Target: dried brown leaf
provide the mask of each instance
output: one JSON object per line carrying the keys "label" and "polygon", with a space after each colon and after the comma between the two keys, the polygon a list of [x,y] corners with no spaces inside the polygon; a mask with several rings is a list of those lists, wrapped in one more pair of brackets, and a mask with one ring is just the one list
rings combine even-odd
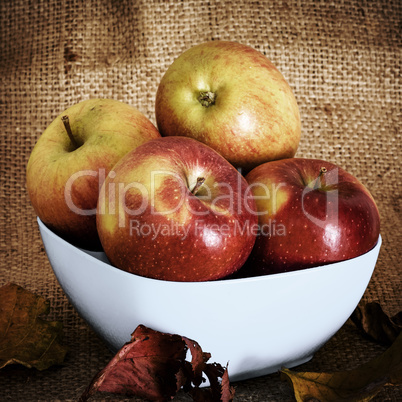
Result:
{"label": "dried brown leaf", "polygon": [[369,362],[360,366],[353,370],[329,373],[303,372],[297,372],[289,370],[284,367],[281,371],[281,378],[288,381],[292,385],[297,402],[302,402],[315,400],[328,402],[335,401],[369,401],[386,385],[402,385],[402,334],[400,334],[393,344],[381,355]]}
{"label": "dried brown leaf", "polygon": [[369,338],[383,345],[389,346],[393,343],[402,330],[402,311],[390,318],[383,310],[380,304],[376,302],[372,302],[364,305],[362,307],[358,306],[351,316],[351,319],[360,330]]}
{"label": "dried brown leaf", "polygon": [[67,348],[60,343],[63,336],[62,323],[54,321],[46,321],[40,317],[48,314],[50,310],[48,301],[17,285],[10,283],[0,288],[0,369],[10,364],[20,364],[29,368],[33,367],[42,370],[46,369],[52,365],[61,364],[64,360],[67,350]]}

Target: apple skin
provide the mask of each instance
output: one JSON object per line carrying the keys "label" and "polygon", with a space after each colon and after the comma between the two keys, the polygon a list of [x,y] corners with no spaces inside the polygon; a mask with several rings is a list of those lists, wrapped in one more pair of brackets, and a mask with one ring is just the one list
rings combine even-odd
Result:
{"label": "apple skin", "polygon": [[[380,217],[375,201],[363,184],[350,174],[334,164],[326,161],[315,159],[294,158],[266,163],[251,171],[246,178],[255,197],[259,216],[260,233],[258,234],[254,248],[242,271],[242,276],[258,275],[285,272],[317,266],[349,259],[364,254],[374,247],[377,242],[380,231]],[[326,172],[319,173],[322,167]]]}
{"label": "apple skin", "polygon": [[[51,229],[68,241],[79,247],[90,249],[100,249],[100,244],[96,228],[96,209],[99,190],[104,178],[119,159],[133,149],[149,140],[160,137],[159,133],[149,119],[135,108],[120,101],[109,99],[90,99],[78,103],[70,107],[58,116],[43,133],[32,150],[27,166],[26,177],[27,188],[32,205],[39,218]],[[66,129],[61,119],[66,114],[69,118],[72,133],[79,147],[75,149],[67,134]],[[93,173],[79,174],[87,170]]]}
{"label": "apple skin", "polygon": [[[121,159],[106,179],[100,193],[97,214],[98,231],[103,248],[112,265],[129,272],[146,277],[163,280],[193,282],[213,280],[223,278],[233,273],[241,267],[249,255],[254,244],[258,226],[255,202],[244,177],[225,159],[209,147],[193,139],[182,137],[165,137],[147,142]],[[206,181],[194,192],[198,179]]]}
{"label": "apple skin", "polygon": [[[157,126],[162,136],[188,136],[207,144],[222,155],[237,168],[242,168],[246,172],[263,163],[274,160],[293,157],[297,150],[301,133],[301,124],[298,105],[291,89],[282,75],[272,63],[260,52],[246,45],[228,41],[211,41],[194,46],[183,53],[172,63],[160,81],[156,96],[155,109]],[[204,106],[201,102],[208,104],[207,99],[199,100],[200,94],[205,92],[213,93],[215,98],[211,106]]]}

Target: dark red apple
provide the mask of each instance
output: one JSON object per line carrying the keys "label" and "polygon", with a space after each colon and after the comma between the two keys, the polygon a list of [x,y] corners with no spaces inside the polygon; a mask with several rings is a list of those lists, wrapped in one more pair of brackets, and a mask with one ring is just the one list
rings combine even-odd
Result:
{"label": "dark red apple", "polygon": [[380,228],[380,217],[375,201],[365,186],[352,175],[334,164],[326,161],[313,159],[294,158],[265,163],[252,170],[246,177],[255,197],[259,214],[259,232],[255,245],[243,274],[264,274],[284,272],[316,266],[353,258],[367,252],[374,247],[378,240]]}
{"label": "dark red apple", "polygon": [[111,263],[119,268],[140,275],[157,279],[179,281],[202,281],[218,279],[230,275],[241,267],[249,255],[254,244],[258,226],[255,203],[246,181],[232,165],[211,148],[193,139],[182,137],[167,137],[149,141],[121,159],[106,179],[100,193],[97,212],[97,227],[104,250]]}

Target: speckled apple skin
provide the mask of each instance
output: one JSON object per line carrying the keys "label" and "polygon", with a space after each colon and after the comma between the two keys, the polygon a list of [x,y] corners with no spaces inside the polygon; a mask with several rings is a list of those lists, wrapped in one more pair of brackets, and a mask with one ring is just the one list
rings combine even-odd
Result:
{"label": "speckled apple skin", "polygon": [[[103,182],[103,178],[125,154],[148,140],[161,137],[159,132],[149,119],[134,107],[119,101],[110,99],[89,99],[73,105],[56,117],[43,133],[32,150],[27,166],[26,178],[27,188],[32,205],[38,217],[50,228],[65,239],[79,247],[91,249],[101,249],[96,227],[96,209],[99,190]],[[73,135],[80,147],[74,150],[61,119],[64,115],[68,116]],[[75,173],[88,171],[71,182],[71,186],[68,185],[69,180]],[[70,207],[66,201],[66,193],[71,200],[74,208]]]}
{"label": "speckled apple skin", "polygon": [[[98,231],[105,253],[112,264],[126,271],[150,278],[174,281],[207,281],[226,277],[239,269],[248,257],[254,244],[256,235],[253,229],[257,224],[256,206],[246,181],[233,166],[211,148],[195,140],[183,137],[166,137],[150,141],[125,156],[115,167],[113,177],[107,177],[99,198],[97,219]],[[191,192],[198,177],[204,177],[205,183],[196,195]],[[128,188],[131,183],[136,183],[121,196],[110,190],[119,185]]]}
{"label": "speckled apple skin", "polygon": [[[256,201],[259,212],[259,225],[268,229],[258,235],[254,248],[246,265],[242,271],[243,275],[276,273],[290,271],[346,260],[363,254],[372,249],[378,241],[380,230],[380,216],[374,199],[362,183],[352,175],[334,164],[326,161],[315,159],[292,158],[284,160],[269,162],[254,169],[245,177],[253,189],[253,193],[260,196]],[[266,199],[261,198],[261,183],[272,192]],[[326,173],[320,175],[320,171],[324,166]]]}
{"label": "speckled apple skin", "polygon": [[[183,53],[172,63],[162,78],[157,91],[155,107],[157,125],[162,136],[187,136],[198,140],[210,146],[222,155],[235,166],[247,171],[265,162],[294,156],[299,144],[301,132],[301,124],[299,110],[294,94],[283,76],[267,57],[260,52],[246,45],[229,41],[211,41],[194,46]],[[207,108],[198,101],[199,94],[204,91],[212,91],[215,95],[215,103]]]}

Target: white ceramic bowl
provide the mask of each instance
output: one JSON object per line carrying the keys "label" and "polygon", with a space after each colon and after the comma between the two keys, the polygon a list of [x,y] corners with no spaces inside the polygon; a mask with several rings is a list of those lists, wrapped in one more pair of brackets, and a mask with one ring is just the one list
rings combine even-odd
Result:
{"label": "white ceramic bowl", "polygon": [[234,381],[272,373],[284,366],[290,368],[310,360],[315,352],[344,324],[359,302],[368,284],[374,269],[381,245],[381,236],[373,250],[359,257],[339,263],[292,272],[258,277],[205,282],[170,282],[146,278],[125,272],[110,265],[103,253],[93,253],[76,248],[53,233],[38,219],[39,228],[50,263],[60,284],[73,306],[101,338],[115,351],[128,341],[137,325],[143,324],[155,330],[182,335],[197,341],[204,351],[212,354],[210,362],[218,362],[224,366],[229,362],[229,380]]}

